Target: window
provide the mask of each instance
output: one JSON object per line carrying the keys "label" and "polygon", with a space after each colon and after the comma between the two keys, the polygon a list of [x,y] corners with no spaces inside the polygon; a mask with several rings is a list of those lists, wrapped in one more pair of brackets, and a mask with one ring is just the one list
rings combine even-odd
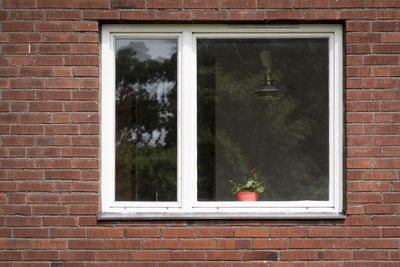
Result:
{"label": "window", "polygon": [[[101,219],[253,218],[343,218],[342,165],[343,112],[342,101],[342,31],[340,25],[102,25],[102,144]],[[258,201],[238,201],[232,193],[230,180],[242,184],[254,168],[265,188]]]}

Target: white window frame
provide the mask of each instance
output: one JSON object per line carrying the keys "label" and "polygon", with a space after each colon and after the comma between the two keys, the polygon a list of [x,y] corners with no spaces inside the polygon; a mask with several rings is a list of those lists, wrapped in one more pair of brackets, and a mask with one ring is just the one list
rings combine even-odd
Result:
{"label": "white window frame", "polygon": [[[154,24],[152,25],[102,25],[101,126],[101,208],[99,219],[210,219],[230,219],[305,218],[344,218],[343,203],[343,69],[342,25],[164,25]],[[198,37],[207,38],[329,38],[329,201],[269,201],[249,202],[227,201],[197,201],[197,114],[196,99],[197,95],[196,50],[196,41]],[[146,38],[174,38],[178,39],[177,76],[178,121],[177,174],[177,202],[161,202],[115,201],[115,39],[119,37]]]}

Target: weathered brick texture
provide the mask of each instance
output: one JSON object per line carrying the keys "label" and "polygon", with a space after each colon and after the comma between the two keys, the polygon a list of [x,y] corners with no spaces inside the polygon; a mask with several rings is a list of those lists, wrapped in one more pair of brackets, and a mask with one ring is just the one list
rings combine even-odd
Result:
{"label": "weathered brick texture", "polygon": [[[400,235],[400,52],[400,0],[141,0],[2,0],[0,12],[0,241],[0,266],[143,266],[149,267],[186,266],[233,266],[308,267],[323,266],[344,267],[367,266],[392,267],[400,265],[399,239]],[[175,221],[98,221],[96,216],[99,210],[99,183],[100,25],[104,23],[145,23],[162,22],[185,23],[289,23],[343,23],[345,35],[345,143],[346,208],[348,215],[345,220],[223,220]]]}

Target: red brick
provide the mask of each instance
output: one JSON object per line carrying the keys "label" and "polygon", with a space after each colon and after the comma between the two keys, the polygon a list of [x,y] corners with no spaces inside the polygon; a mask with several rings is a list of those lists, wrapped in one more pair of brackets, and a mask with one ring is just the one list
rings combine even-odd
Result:
{"label": "red brick", "polygon": [[54,205],[41,205],[39,206],[33,206],[32,210],[32,214],[45,215],[64,215],[68,214],[68,206]]}
{"label": "red brick", "polygon": [[167,238],[176,237],[196,237],[196,231],[195,229],[183,228],[164,228],[161,230],[162,236],[163,237],[169,237]]}
{"label": "red brick", "polygon": [[17,217],[7,217],[6,220],[6,225],[10,227],[21,227],[38,226],[42,226],[42,219],[39,217],[23,217],[19,216]]}
{"label": "red brick", "polygon": [[166,8],[170,9],[175,8],[181,8],[182,2],[183,1],[175,0],[148,0],[148,8]]}
{"label": "red brick", "polygon": [[69,240],[68,244],[68,248],[70,249],[89,250],[93,250],[104,249],[104,241],[102,240]]}
{"label": "red brick", "polygon": [[49,20],[64,20],[68,21],[73,20],[79,20],[81,17],[81,12],[78,10],[48,10],[46,13],[46,19]]}
{"label": "red brick", "polygon": [[169,251],[155,250],[153,251],[134,251],[133,254],[133,259],[137,261],[150,260],[152,261],[157,260],[169,260]]}
{"label": "red brick", "polygon": [[[93,54],[97,55],[99,52],[99,46],[94,44],[82,44],[78,45],[73,45],[72,48],[72,53],[78,55]],[[88,74],[84,76],[99,76],[97,75],[93,75]]]}
{"label": "red brick", "polygon": [[9,11],[8,14],[8,20],[43,20],[44,16],[43,11],[32,10],[26,11],[15,10],[13,11]]}
{"label": "red brick", "polygon": [[34,24],[31,22],[2,22],[2,31],[5,32],[33,32],[34,30]]}
{"label": "red brick", "polygon": [[97,253],[97,260],[111,260],[115,261],[120,260],[132,260],[132,252],[128,251],[100,251],[98,252]]}
{"label": "red brick", "polygon": [[280,260],[285,260],[283,261],[289,260],[293,261],[294,260],[315,260],[316,256],[314,251],[307,251],[295,250],[292,250],[288,251],[281,251],[280,256]]}
{"label": "red brick", "polygon": [[17,114],[0,114],[0,122],[3,123],[13,123],[13,122],[15,123],[19,121],[18,116]]}
{"label": "red brick", "polygon": [[161,21],[191,21],[192,19],[192,12],[188,11],[164,11],[160,10],[162,11],[157,12],[157,19]]}
{"label": "red brick", "polygon": [[36,30],[39,32],[71,32],[72,30],[72,23],[70,22],[38,22],[36,25]]}
{"label": "red brick", "polygon": [[56,216],[58,217],[43,217],[43,225],[46,226],[57,226],[70,227],[77,226],[77,218],[75,217],[60,217]]}
{"label": "red brick", "polygon": [[95,259],[95,251],[62,251],[60,256],[61,260],[68,261],[94,261]]}
{"label": "red brick", "polygon": [[88,8],[92,9],[97,8],[109,8],[109,1],[107,0],[75,0],[74,3],[74,8]]}
{"label": "red brick", "polygon": [[99,64],[99,60],[98,56],[66,56],[65,60],[65,64],[67,65],[76,66],[90,66],[88,65],[98,66]]}
{"label": "red brick", "polygon": [[176,249],[179,247],[178,242],[178,240],[173,240],[168,239],[164,240],[143,240],[143,249]]}
{"label": "red brick", "polygon": [[71,52],[71,47],[70,45],[62,44],[48,44],[44,45],[45,44],[38,46],[38,52],[41,54],[67,54]]}
{"label": "red brick", "polygon": [[289,248],[300,249],[308,249],[315,248],[313,249],[320,248],[324,248],[324,241],[322,240],[313,240],[295,239],[291,239],[293,240],[289,240]]}
{"label": "red brick", "polygon": [[92,31],[97,32],[99,29],[98,22],[82,21],[84,22],[75,22],[73,25],[73,30],[79,32],[83,32]]}
{"label": "red brick", "polygon": [[396,227],[394,228],[382,228],[382,236],[385,237],[389,237],[391,238],[396,237],[400,237],[400,227]]}
{"label": "red brick", "polygon": [[29,59],[29,65],[35,65],[37,66],[42,65],[51,66],[62,65],[63,63],[63,57],[61,56],[30,56]]}
{"label": "red brick", "polygon": [[87,237],[92,238],[122,238],[123,233],[122,229],[108,228],[90,228],[92,229],[87,229]]}
{"label": "red brick", "polygon": [[52,193],[50,194],[40,194],[34,193],[36,194],[28,194],[28,203],[38,204],[43,203],[50,203],[48,204],[56,203],[60,203],[60,196],[61,195]]}
{"label": "red brick", "polygon": [[88,134],[92,135],[99,134],[99,126],[97,125],[81,125],[81,134]]}
{"label": "red brick", "polygon": [[328,239],[324,242],[326,242],[326,248],[335,249],[360,249],[361,247],[361,240],[347,239]]}
{"label": "red brick", "polygon": [[336,10],[305,10],[304,13],[304,19],[307,20],[336,20],[340,18],[340,12]]}
{"label": "red brick", "polygon": [[7,260],[21,260],[22,258],[22,254],[21,252],[13,251],[0,251],[0,260],[4,261]]}
{"label": "red brick", "polygon": [[52,191],[52,185],[51,183],[41,182],[22,182],[18,184],[18,191],[24,191],[41,192],[45,192]]}
{"label": "red brick", "polygon": [[49,125],[45,127],[46,131],[46,134],[51,135],[65,135],[74,134],[78,134],[78,125]]}
{"label": "red brick", "polygon": [[50,91],[36,91],[36,95],[38,100],[71,100],[71,91],[61,90],[60,91],[56,90],[52,90]]}
{"label": "red brick", "polygon": [[0,249],[9,249],[7,250],[14,249],[29,249],[30,247],[30,242],[29,240],[25,240],[7,239],[5,240],[0,240]]}
{"label": "red brick", "polygon": [[[242,255],[240,251],[218,251],[208,250],[207,253],[207,260],[218,260],[233,261],[237,261],[242,259]],[[201,260],[201,254],[199,254],[198,257],[199,260]],[[172,254],[171,257],[172,259]]]}
{"label": "red brick", "polygon": [[184,0],[184,7],[187,9],[215,9],[219,8],[219,0]]}
{"label": "red brick", "polygon": [[329,250],[327,251],[319,251],[317,254],[318,259],[321,260],[351,260],[352,258],[352,251],[334,250]]}
{"label": "red brick", "polygon": [[84,43],[98,43],[99,41],[99,36],[95,33],[82,33],[80,34],[81,38],[81,42]]}
{"label": "red brick", "polygon": [[44,42],[51,43],[75,43],[79,41],[79,35],[75,33],[44,33]]}
{"label": "red brick", "polygon": [[329,8],[329,0],[294,0],[294,7],[297,8]]}
{"label": "red brick", "polygon": [[253,241],[253,248],[260,249],[284,249],[288,248],[288,242],[287,240],[273,239],[268,240],[266,239],[256,239],[254,240]]}
{"label": "red brick", "polygon": [[72,67],[55,67],[54,70],[54,76],[61,77],[71,77],[73,76]]}
{"label": "red brick", "polygon": [[[37,43],[42,41],[42,38],[40,33],[10,33],[9,36],[9,42],[12,43],[24,43],[28,42],[33,43]],[[28,50],[29,52],[29,49]]]}
{"label": "red brick", "polygon": [[98,195],[94,194],[63,194],[62,202],[66,204],[85,204],[83,203],[90,204],[97,204],[98,202]]}
{"label": "red brick", "polygon": [[221,0],[221,8],[231,8],[229,9],[241,8],[245,9],[246,8],[256,8],[257,3],[256,0]]}
{"label": "red brick", "polygon": [[353,56],[346,56],[346,62],[348,66],[352,66],[351,65],[355,66],[359,66],[364,64],[364,61],[363,56],[355,55],[351,55]]}
{"label": "red brick", "polygon": [[11,44],[13,45],[2,45],[2,52],[5,54],[28,54],[30,51],[30,47],[32,46],[26,45],[17,45]]}
{"label": "red brick", "polygon": [[381,42],[381,34],[379,33],[347,33],[346,36],[346,41],[350,43],[368,43]]}
{"label": "red brick", "polygon": [[[355,148],[348,148],[347,151],[347,155],[350,157],[373,157],[380,156],[382,155],[382,151],[380,148],[376,148],[372,147],[373,148],[368,147],[364,148],[365,147],[359,147]],[[358,162],[354,162],[351,164],[355,164]]]}
{"label": "red brick", "polygon": [[246,239],[219,239],[221,240],[217,240],[217,248],[220,249],[246,249],[251,247],[251,241]]}
{"label": "red brick", "polygon": [[365,7],[365,1],[363,0],[354,0],[350,1],[346,0],[331,0],[331,8],[360,8]]}
{"label": "red brick", "polygon": [[37,169],[38,168],[51,169],[59,169],[70,168],[71,166],[71,160],[67,159],[38,159],[36,160],[35,160]]}
{"label": "red brick", "polygon": [[[140,240],[106,240],[106,249],[116,250],[123,249],[140,249]],[[148,241],[144,241],[142,242],[146,242]],[[167,241],[166,239],[165,241]],[[103,242],[102,240],[101,242]]]}
{"label": "red brick", "polygon": [[396,240],[392,240],[388,239],[384,240],[376,239],[365,239],[363,243],[364,243],[364,248],[369,249],[382,249],[386,248],[397,249],[398,247],[398,241]]}
{"label": "red brick", "polygon": [[52,79],[46,81],[46,88],[51,89],[74,89],[79,88],[79,80],[77,79]]}
{"label": "red brick", "polygon": [[308,236],[311,237],[343,237],[344,233],[344,229],[342,228],[335,228],[323,227],[319,227],[317,228],[309,228],[308,231]]}
{"label": "red brick", "polygon": [[273,11],[268,11],[267,14],[268,20],[298,20],[302,19],[302,15],[301,11],[297,10],[271,10]]}
{"label": "red brick", "polygon": [[98,123],[99,121],[99,114],[87,113],[83,113],[81,114],[73,114],[71,115],[72,121],[72,123]]}
{"label": "red brick", "polygon": [[198,231],[198,236],[201,237],[232,237],[233,233],[233,230],[229,228],[199,228]]}
{"label": "red brick", "polygon": [[261,8],[292,8],[292,0],[259,0],[258,3],[258,7]]}
{"label": "red brick", "polygon": [[397,21],[393,22],[389,22],[385,21],[386,22],[374,22],[372,25],[372,31],[381,32],[389,32],[393,31],[396,32],[400,31],[400,23]]}
{"label": "red brick", "polygon": [[179,247],[183,249],[215,249],[216,245],[216,241],[214,240],[200,239],[202,240],[189,240],[181,239],[179,243],[180,245]]}
{"label": "red brick", "polygon": [[121,20],[131,20],[144,21],[155,20],[156,18],[155,12],[153,11],[145,11],[140,10],[136,11],[121,11],[120,17],[121,15]]}
{"label": "red brick", "polygon": [[365,10],[359,9],[361,10],[342,10],[341,13],[341,17],[342,19],[361,20],[372,20],[376,19],[376,11],[374,10]]}
{"label": "red brick", "polygon": [[137,8],[145,8],[146,6],[146,1],[144,0],[111,0],[111,8],[116,9],[128,8],[132,9]]}
{"label": "red brick", "polygon": [[365,64],[370,65],[398,65],[399,61],[399,57],[397,56],[367,56],[365,59]]}
{"label": "red brick", "polygon": [[229,13],[226,11],[193,11],[193,20],[198,21],[228,21],[229,19]]}
{"label": "red brick", "polygon": [[388,260],[388,252],[386,251],[375,251],[369,250],[367,251],[355,251],[354,254],[354,259],[357,260]]}
{"label": "red brick", "polygon": [[85,237],[85,229],[79,228],[54,228],[50,230],[50,237],[54,238],[59,238],[63,237],[68,238],[81,238]]}
{"label": "red brick", "polygon": [[67,241],[65,240],[32,240],[32,249],[47,250],[62,250],[67,249]]}
{"label": "red brick", "polygon": [[37,0],[38,2],[38,8],[72,8],[72,0]]}
{"label": "red brick", "polygon": [[64,157],[95,157],[99,156],[99,150],[96,148],[63,148],[62,153]]}
{"label": "red brick", "polygon": [[7,9],[14,8],[35,8],[35,0],[4,0],[3,3],[3,8],[9,8]]}
{"label": "red brick", "polygon": [[125,237],[138,238],[149,237],[158,237],[160,236],[160,232],[159,228],[143,228],[139,229],[131,228],[127,228],[125,231]]}
{"label": "red brick", "polygon": [[36,145],[43,146],[58,146],[71,145],[71,138],[67,136],[38,136],[36,139]]}
{"label": "red brick", "polygon": [[267,228],[262,228],[256,227],[258,228],[236,228],[234,231],[234,236],[237,237],[268,237],[269,235],[269,229]]}
{"label": "red brick", "polygon": [[374,202],[377,203],[381,202],[382,197],[381,194],[375,193],[351,193],[353,194],[348,194],[348,202],[361,203],[370,203]]}
{"label": "red brick", "polygon": [[18,229],[13,229],[14,237],[19,238],[47,238],[48,236],[48,229],[40,228],[16,228]]}
{"label": "red brick", "polygon": [[83,18],[89,20],[115,20],[119,19],[119,14],[121,14],[117,11],[107,10],[108,11],[103,11],[95,10],[97,11],[91,10],[87,11],[83,11]]}

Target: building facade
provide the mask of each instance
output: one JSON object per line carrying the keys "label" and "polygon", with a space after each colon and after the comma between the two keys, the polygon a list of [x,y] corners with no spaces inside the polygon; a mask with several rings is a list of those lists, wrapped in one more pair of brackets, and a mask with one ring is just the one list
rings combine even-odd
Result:
{"label": "building facade", "polygon": [[[396,0],[1,0],[0,49],[0,266],[229,266],[312,267],[316,266],[351,267],[361,266],[394,267],[400,264],[399,238],[400,234],[400,1]],[[196,180],[179,180],[174,188],[183,194],[170,205],[160,207],[152,213],[153,206],[122,206],[110,213],[111,202],[107,202],[108,185],[115,186],[113,177],[110,183],[104,183],[121,165],[108,165],[107,159],[114,162],[115,141],[104,132],[117,123],[108,121],[106,114],[118,117],[120,113],[113,111],[114,100],[110,102],[106,92],[112,91],[111,97],[115,96],[115,67],[109,67],[107,57],[113,50],[105,46],[109,28],[122,40],[148,40],[176,37],[179,57],[177,83],[189,86],[197,68],[185,50],[192,42],[188,34],[208,34],[205,39],[230,32],[233,41],[249,34],[261,39],[272,32],[278,40],[283,32],[291,38],[300,32],[308,39],[326,37],[327,42],[321,53],[326,56],[326,85],[338,94],[327,96],[327,124],[326,144],[334,156],[326,156],[327,171],[337,170],[326,179],[326,198],[333,203],[327,214],[323,203],[305,204],[294,211],[288,206],[278,207],[279,195],[268,208],[261,203],[259,209],[246,214],[249,207],[233,202],[234,212],[223,212],[230,206],[209,206],[201,213],[184,208],[191,195],[185,193]],[[261,67],[278,66],[276,58],[270,60],[267,52],[258,51],[254,57],[238,42],[226,45],[232,47],[239,66],[255,59]],[[183,177],[197,166],[190,161],[191,145],[185,147],[185,138],[175,151],[180,155],[178,176]],[[192,100],[178,84],[177,102],[189,108]],[[176,208],[174,202],[182,203],[183,210],[168,216],[168,210]],[[185,123],[179,135],[190,136],[190,127]],[[330,36],[332,25],[340,30],[340,35]],[[227,195],[215,193],[212,197],[224,201]],[[157,190],[156,201],[164,196]],[[109,140],[112,150],[104,150]],[[326,199],[316,193],[315,200]],[[170,84],[170,80],[163,80],[163,86]],[[183,117],[182,121],[190,123],[190,118]],[[328,115],[336,114],[337,121]],[[162,62],[156,58],[151,63]],[[222,65],[225,59],[217,59]],[[110,111],[104,104],[110,103]]]}

